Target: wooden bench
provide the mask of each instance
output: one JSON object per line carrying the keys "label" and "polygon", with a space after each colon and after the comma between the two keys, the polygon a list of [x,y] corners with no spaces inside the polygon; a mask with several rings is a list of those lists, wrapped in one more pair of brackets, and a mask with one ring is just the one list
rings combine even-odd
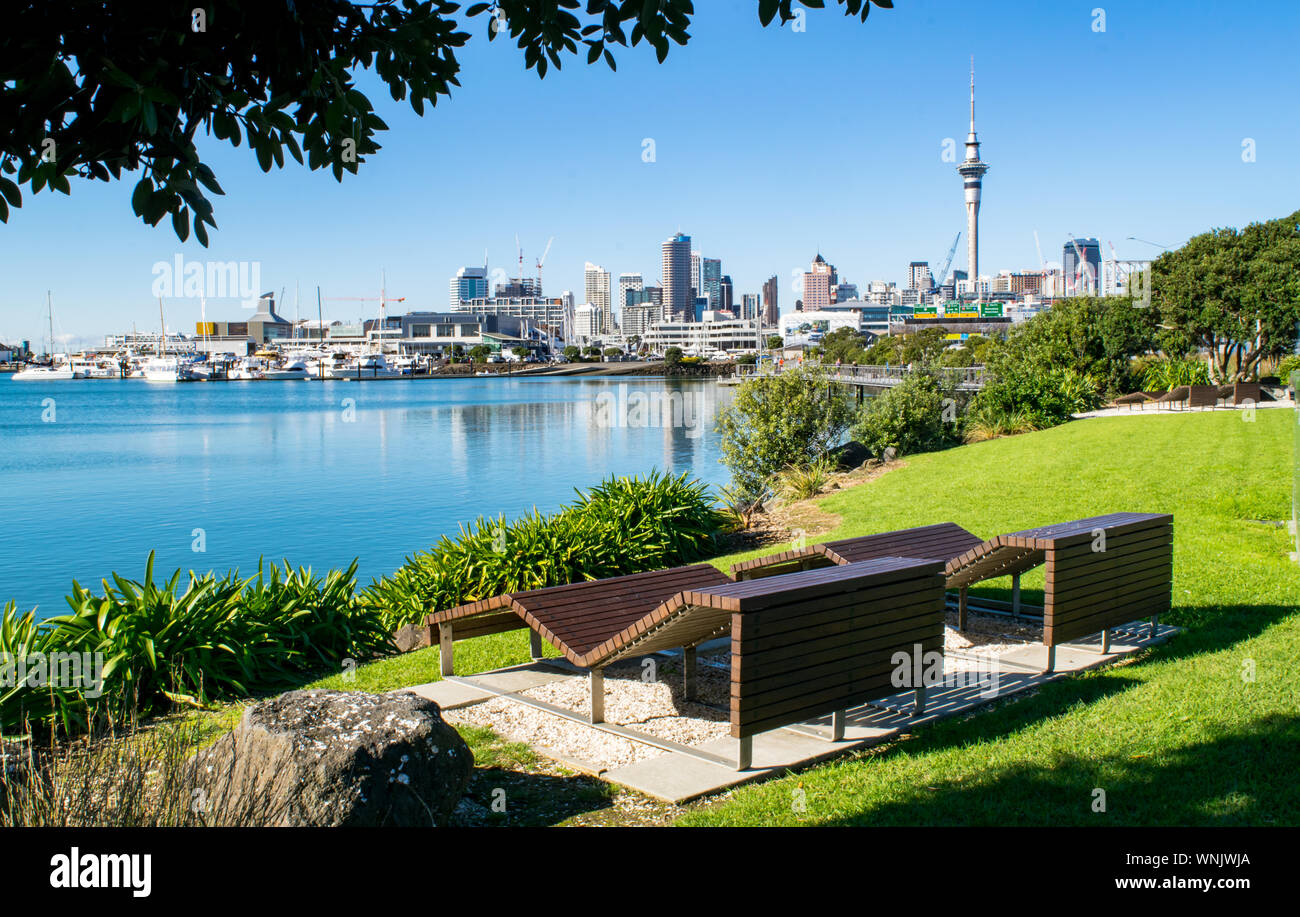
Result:
{"label": "wooden bench", "polygon": [[738,563],[732,566],[732,575],[739,581],[786,574],[796,571],[852,563],[879,557],[893,556],[940,560],[945,562],[982,543],[980,538],[956,524],[950,522],[816,544]]}
{"label": "wooden bench", "polygon": [[1102,634],[1101,652],[1108,652],[1111,628],[1142,618],[1150,618],[1152,631],[1171,606],[1173,518],[1169,514],[1116,513],[1000,535],[948,562],[945,571],[948,588],[959,588],[959,627],[965,612],[967,587],[974,582],[1009,574],[1013,575],[1013,596],[1020,572],[1045,564],[1043,620],[1048,673],[1055,668],[1055,647],[1095,633]]}
{"label": "wooden bench", "polygon": [[[1102,633],[1103,651],[1108,648],[1109,630],[1117,625],[1150,616],[1153,628],[1170,604],[1172,572],[1172,516],[1161,514],[1117,513],[1007,534],[983,541],[952,523],[850,539],[788,551],[734,565],[733,572],[739,580],[785,574],[802,566],[844,565],[891,545],[906,557],[908,544],[923,558],[944,560],[947,589],[957,590],[958,630],[966,628],[969,608],[968,587],[974,583],[1003,576],[1011,576],[1012,599],[1007,610],[1018,618],[1023,612],[1043,616],[1045,644],[1048,648],[1047,672],[1055,668],[1055,646],[1095,633]],[[1043,607],[1023,605],[1020,598],[1020,575],[1040,565],[1047,565]]]}
{"label": "wooden bench", "polygon": [[[732,647],[730,717],[732,735],[740,741],[739,770],[751,765],[753,734],[831,714],[833,741],[843,739],[845,710],[871,700],[912,689],[917,712],[924,710],[924,685],[907,680],[922,670],[921,657],[943,652],[944,581],[942,560],[884,557],[861,562],[737,583],[707,564],[503,595],[437,612],[428,617],[428,627],[439,629],[443,675],[454,676],[453,641],[528,626],[534,635],[534,657],[540,657],[540,639],[553,643],[573,665],[589,670],[592,725],[604,723],[604,669],[618,661],[682,647],[685,697],[695,696],[696,650],[700,644],[730,633]],[[894,657],[905,653],[905,665]]]}

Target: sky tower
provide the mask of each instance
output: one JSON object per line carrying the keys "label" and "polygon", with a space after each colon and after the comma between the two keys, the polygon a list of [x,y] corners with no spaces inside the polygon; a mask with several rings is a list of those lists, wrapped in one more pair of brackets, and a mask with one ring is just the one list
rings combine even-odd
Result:
{"label": "sky tower", "polygon": [[965,144],[966,158],[957,168],[964,180],[965,198],[967,213],[968,264],[969,278],[973,284],[979,279],[978,263],[978,225],[983,175],[988,171],[989,166],[980,160],[979,145],[975,129],[975,87],[974,60],[972,55],[971,64],[970,97],[970,130]]}

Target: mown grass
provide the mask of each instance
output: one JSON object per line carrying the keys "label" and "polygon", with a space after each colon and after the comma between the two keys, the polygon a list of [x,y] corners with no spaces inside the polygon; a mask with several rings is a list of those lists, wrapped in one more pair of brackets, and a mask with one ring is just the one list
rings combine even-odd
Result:
{"label": "mown grass", "polygon": [[[1092,419],[1021,437],[1000,439],[908,459],[907,466],[859,487],[827,497],[820,505],[843,520],[828,539],[951,520],[982,536],[1113,511],[1161,511],[1175,514],[1174,612],[1169,619],[1187,631],[1134,663],[1072,677],[964,719],[934,724],[891,746],[737,792],[724,803],[692,812],[680,821],[688,825],[943,825],[1292,824],[1300,820],[1300,682],[1294,668],[1300,653],[1300,569],[1288,559],[1288,537],[1280,521],[1289,517],[1293,411],[1258,411],[1251,423],[1239,412]],[[775,549],[718,560],[723,570],[740,558]],[[1094,811],[1099,789],[1105,792],[1105,811]]]}

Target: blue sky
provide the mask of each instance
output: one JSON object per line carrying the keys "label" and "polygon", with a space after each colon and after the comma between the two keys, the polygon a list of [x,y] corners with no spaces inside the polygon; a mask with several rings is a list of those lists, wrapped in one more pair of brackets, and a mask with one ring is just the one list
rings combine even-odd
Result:
{"label": "blue sky", "polygon": [[[699,0],[690,43],[659,66],[648,47],[620,50],[618,73],[574,59],[539,82],[507,40],[487,43],[482,20],[461,57],[463,86],[422,119],[378,91],[370,96],[392,129],[379,138],[385,148],[344,183],[295,165],[264,175],[248,152],[211,143],[204,151],[228,194],[216,200],[219,228],[208,251],[138,222],[128,208],[132,182],[74,184],[72,196],[31,195],[0,232],[0,341],[43,340],[45,290],[53,290],[57,332],[75,346],[97,343],[105,332],[158,326],[152,267],[181,253],[186,259],[259,261],[263,290],[289,290],[283,312],[293,316],[294,283],[301,283],[305,316],[315,312],[315,286],[327,297],[373,296],[386,270],[388,290],[409,308],[445,308],[448,279],[459,266],[483,262],[514,272],[516,232],[530,266],[554,235],[544,274],[547,293],[581,289],[585,261],[659,280],[661,241],[677,230],[688,232],[704,255],[721,258],[739,296],[778,274],[783,311],[794,307],[790,279],[820,250],[849,281],[905,280],[908,260],[940,261],[965,223],[960,180],[942,154],[944,138],[965,139],[969,56],[977,58],[979,134],[986,163],[981,229],[981,272],[1035,267],[1035,229],[1047,261],[1059,261],[1067,233],[1114,242],[1122,257],[1150,257],[1158,249],[1125,239],[1135,236],[1173,246],[1208,228],[1282,216],[1300,207],[1300,124],[1295,115],[1294,43],[1300,32],[1300,5],[1280,0],[1229,5],[1209,0],[1010,0],[975,4],[953,0],[904,0],[861,23],[830,9],[807,11],[805,32],[758,26],[755,0]],[[167,300],[168,327],[193,330],[197,301]],[[354,318],[369,305],[326,301],[326,318]],[[245,316],[236,300],[208,302],[209,319]],[[643,139],[655,140],[656,162],[642,162]],[[1255,142],[1256,162],[1242,162],[1244,139]],[[1093,29],[1097,7],[1105,9],[1105,33]],[[964,242],[954,264],[965,267]]]}

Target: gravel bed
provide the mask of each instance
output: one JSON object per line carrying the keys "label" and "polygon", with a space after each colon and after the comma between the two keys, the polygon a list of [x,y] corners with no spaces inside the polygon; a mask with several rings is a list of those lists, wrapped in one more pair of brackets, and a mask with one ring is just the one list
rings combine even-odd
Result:
{"label": "gravel bed", "polygon": [[[729,665],[729,651],[701,654],[697,668],[698,699],[722,710],[683,700],[680,658],[654,657],[653,679],[643,680],[643,660],[628,660],[605,670],[605,718],[608,723],[620,725],[654,737],[689,746],[699,745],[729,734],[728,706],[730,686],[729,668],[709,664]],[[486,726],[510,740],[523,742],[543,753],[549,752],[596,771],[613,769],[668,753],[661,749],[593,728],[505,698],[492,698],[481,703],[443,712],[448,721]],[[979,659],[946,657],[944,670],[950,673],[975,670],[1003,653],[1039,640],[1042,628],[1004,618],[970,614],[965,634],[955,631],[956,614],[950,614],[945,634],[945,649]],[[589,679],[575,672],[521,692],[523,696],[589,716],[590,709]]]}

